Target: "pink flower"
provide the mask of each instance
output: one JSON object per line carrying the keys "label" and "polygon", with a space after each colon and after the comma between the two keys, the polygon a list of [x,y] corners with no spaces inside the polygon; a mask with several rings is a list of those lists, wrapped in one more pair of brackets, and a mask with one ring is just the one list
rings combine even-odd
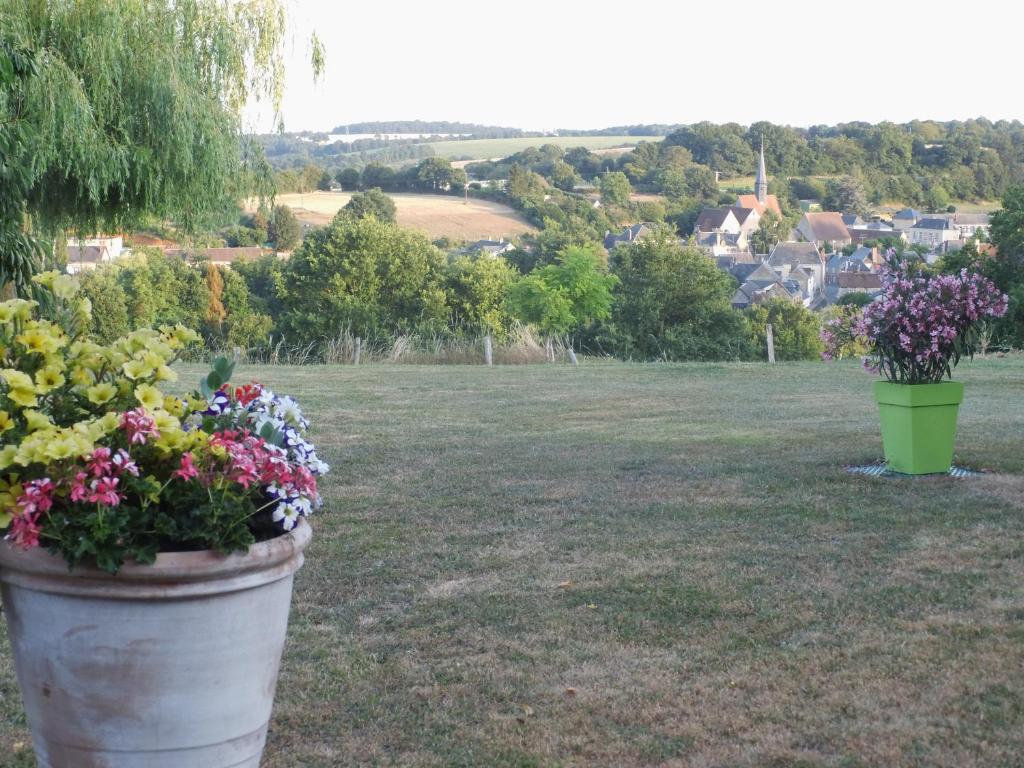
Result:
{"label": "pink flower", "polygon": [[5,538],[24,549],[28,549],[39,546],[40,529],[38,525],[38,513],[18,514],[13,517],[10,524],[10,531]]}
{"label": "pink flower", "polygon": [[155,426],[155,420],[147,413],[145,409],[140,407],[122,414],[121,425],[127,434],[129,442],[133,444],[145,444],[148,438],[159,438],[159,433]]}
{"label": "pink flower", "polygon": [[131,457],[129,453],[121,448],[113,457],[112,462],[113,468],[115,472],[120,475],[127,474],[138,477],[139,473],[138,467]]}
{"label": "pink flower", "polygon": [[31,481],[24,486],[22,495],[16,501],[16,506],[19,512],[24,515],[32,515],[49,511],[53,504],[53,494],[55,487],[48,477]]}
{"label": "pink flower", "polygon": [[187,452],[181,456],[179,469],[175,470],[172,475],[183,480],[188,480],[198,476],[198,471],[194,465],[193,461],[193,457],[191,453]]}
{"label": "pink flower", "polygon": [[90,503],[102,504],[113,507],[118,505],[122,499],[122,497],[117,490],[119,479],[115,477],[103,477],[92,480],[89,486],[90,493],[88,499]]}
{"label": "pink flower", "polygon": [[88,461],[87,466],[89,471],[93,476],[98,477],[109,473],[111,469],[111,450],[106,447],[97,447],[93,452]]}
{"label": "pink flower", "polygon": [[74,480],[71,485],[70,499],[73,503],[86,500],[89,494],[89,489],[86,484],[88,477],[87,472],[78,472]]}

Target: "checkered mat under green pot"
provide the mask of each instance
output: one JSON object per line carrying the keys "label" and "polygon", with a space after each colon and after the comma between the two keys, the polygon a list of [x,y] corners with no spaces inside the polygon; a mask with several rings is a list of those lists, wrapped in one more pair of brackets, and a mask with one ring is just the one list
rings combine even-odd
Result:
{"label": "checkered mat under green pot", "polygon": [[[891,470],[884,461],[880,461],[864,466],[845,466],[846,471],[855,474],[877,477],[908,477],[935,476],[939,474],[927,475],[909,475]],[[954,465],[946,472],[941,474],[956,478],[975,477],[984,476],[984,472]]]}

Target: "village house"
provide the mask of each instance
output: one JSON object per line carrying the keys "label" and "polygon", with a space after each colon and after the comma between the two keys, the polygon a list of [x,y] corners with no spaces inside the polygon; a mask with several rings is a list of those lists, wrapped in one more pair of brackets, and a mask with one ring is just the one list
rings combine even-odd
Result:
{"label": "village house", "polygon": [[840,275],[848,273],[867,274],[877,272],[882,259],[878,248],[869,248],[861,245],[850,256],[839,253],[832,256],[826,263],[825,294],[828,301],[833,304],[839,297]]}
{"label": "village house", "polygon": [[695,243],[707,252],[712,258],[725,257],[730,257],[735,260],[748,260],[753,261],[753,257],[750,253],[749,244],[744,233],[709,232],[705,233],[699,232],[694,235]]}
{"label": "village house", "polygon": [[843,222],[849,230],[852,227],[863,226],[865,223],[859,215],[855,214],[842,214],[841,217]]}
{"label": "village house", "polygon": [[960,231],[951,220],[943,217],[930,217],[918,220],[908,231],[909,242],[913,245],[923,245],[932,250],[939,250],[945,242],[960,239]]}
{"label": "village house", "polygon": [[838,273],[837,290],[837,299],[850,293],[865,293],[872,297],[878,295],[882,289],[881,275],[869,272],[858,272],[851,271]]}
{"label": "village house", "polygon": [[848,228],[852,244],[859,245],[867,240],[878,240],[886,238],[894,238],[898,240],[906,241],[905,231],[897,230],[883,222],[877,221],[873,221],[857,226]]}
{"label": "village house", "polygon": [[714,208],[704,208],[698,217],[694,230],[695,234],[719,232],[738,235],[741,231],[741,225],[732,207],[716,207]]}
{"label": "village house", "polygon": [[906,231],[913,227],[922,216],[921,213],[911,208],[905,208],[892,215],[892,224],[894,229],[898,231]]}
{"label": "village house", "polygon": [[66,272],[73,274],[96,269],[98,265],[113,262],[130,252],[123,246],[123,235],[113,235],[69,240],[67,247]]}
{"label": "village house", "polygon": [[628,245],[652,234],[653,234],[653,225],[648,223],[640,223],[625,228],[622,233],[616,234],[606,231],[603,243],[606,250],[610,251],[620,245]]}
{"label": "village house", "polygon": [[482,239],[466,245],[462,250],[464,253],[479,254],[484,254],[489,256],[495,258],[510,251],[515,250],[515,245],[501,238],[497,241],[486,239]]}
{"label": "village house", "polygon": [[778,273],[781,279],[786,280],[794,270],[801,269],[808,272],[812,278],[809,282],[806,297],[808,306],[814,304],[823,289],[825,273],[825,262],[821,253],[815,244],[810,242],[781,242],[774,247],[765,263],[772,269]]}
{"label": "village house", "polygon": [[798,236],[808,243],[812,243],[819,248],[829,248],[837,250],[852,242],[849,231],[843,221],[841,214],[834,212],[822,212],[818,213],[804,213],[796,229]]}
{"label": "village house", "polygon": [[966,240],[976,235],[984,237],[988,235],[990,224],[990,218],[988,213],[953,213],[952,224],[960,231],[960,239]]}
{"label": "village house", "polygon": [[735,309],[741,309],[776,298],[783,298],[789,300],[802,301],[800,284],[794,280],[784,281],[777,272],[766,264],[759,264],[747,277],[740,287],[735,292],[731,300],[731,306]]}

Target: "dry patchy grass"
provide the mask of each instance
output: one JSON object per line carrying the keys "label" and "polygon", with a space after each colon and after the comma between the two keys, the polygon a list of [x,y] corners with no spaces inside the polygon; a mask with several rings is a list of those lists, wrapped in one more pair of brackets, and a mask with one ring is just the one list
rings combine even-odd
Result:
{"label": "dry patchy grass", "polygon": [[[329,509],[314,521],[316,536],[297,583],[291,625],[265,761],[266,768],[349,766],[1015,766],[1024,762],[1024,385],[1024,359],[1008,357],[960,368],[968,387],[958,443],[960,462],[996,471],[979,479],[922,478],[889,480],[848,475],[841,466],[874,460],[881,450],[868,380],[853,365],[618,365],[479,367],[262,368],[240,371],[301,397],[316,424],[316,438],[334,469],[325,487]],[[0,656],[0,748],[27,739],[7,655]],[[13,764],[31,765],[24,750]]]}
{"label": "dry patchy grass", "polygon": [[[390,194],[396,205],[396,217],[399,225],[419,231],[431,238],[447,237],[459,240],[472,240],[503,237],[508,239],[536,230],[511,207],[490,201],[471,198],[467,201],[459,196],[419,194]],[[308,193],[283,194],[276,197],[276,203],[289,206],[301,222],[315,226],[326,226],[351,197],[350,193],[317,191]]]}

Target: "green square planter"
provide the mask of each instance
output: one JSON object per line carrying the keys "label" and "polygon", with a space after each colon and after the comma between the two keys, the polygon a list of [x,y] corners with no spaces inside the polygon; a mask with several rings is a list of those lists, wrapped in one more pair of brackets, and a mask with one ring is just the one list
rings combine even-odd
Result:
{"label": "green square planter", "polygon": [[952,464],[959,406],[963,398],[963,383],[956,382],[911,385],[876,382],[874,392],[879,408],[885,458],[890,468],[897,472],[914,475],[947,472]]}

